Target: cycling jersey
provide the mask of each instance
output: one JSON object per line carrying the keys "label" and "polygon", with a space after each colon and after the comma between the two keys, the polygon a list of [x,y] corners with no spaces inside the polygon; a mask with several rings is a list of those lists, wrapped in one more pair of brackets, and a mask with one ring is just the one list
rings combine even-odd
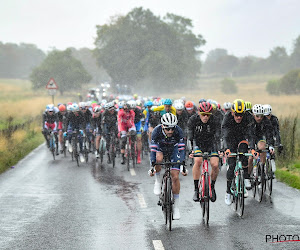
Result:
{"label": "cycling jersey", "polygon": [[101,135],[102,131],[102,115],[101,112],[97,118],[93,113],[93,115],[91,119],[91,127],[96,133],[96,135]]}
{"label": "cycling jersey", "polygon": [[[118,113],[118,129],[120,132],[123,131],[135,130],[135,123],[134,125],[135,114],[133,110],[124,111],[122,108]],[[124,137],[124,132],[123,135]]]}
{"label": "cycling jersey", "polygon": [[58,123],[58,118],[57,114],[53,112],[51,115],[46,111],[43,114],[43,129],[48,129],[50,128],[55,131],[56,129],[57,131]]}
{"label": "cycling jersey", "polygon": [[148,108],[147,108],[143,111],[144,117],[145,115],[145,120],[144,131],[147,131],[149,126],[150,127],[155,128],[160,122],[160,116],[159,112],[155,112]]}
{"label": "cycling jersey", "polygon": [[245,115],[240,123],[236,123],[233,116],[231,112],[227,112],[229,113],[226,113],[222,122],[221,128],[222,132],[224,147],[225,149],[229,149],[235,151],[237,148],[239,143],[243,140],[248,140],[249,142],[250,148],[254,149],[254,142],[252,136],[251,129],[251,125],[252,121]]}
{"label": "cycling jersey", "polygon": [[200,149],[203,152],[216,152],[221,149],[220,148],[220,137],[221,129],[218,121],[216,117],[212,116],[209,119],[207,123],[203,123],[199,115],[195,113],[188,121],[188,137],[191,142],[191,145],[196,146],[194,145],[193,144],[193,140],[196,140],[196,144]]}
{"label": "cycling jersey", "polygon": [[[166,113],[164,105],[163,105],[156,107],[152,107],[151,110],[154,111],[159,111],[161,116],[165,114]],[[172,105],[171,108],[170,113],[174,114],[175,116],[176,114],[176,110]]]}
{"label": "cycling jersey", "polygon": [[185,110],[184,109],[181,115],[176,114],[178,122],[177,124],[184,132],[185,130],[186,129],[189,118],[189,113]]}
{"label": "cycling jersey", "polygon": [[252,131],[252,136],[255,142],[256,143],[260,141],[261,140],[265,140],[266,142],[269,146],[274,145],[273,130],[272,124],[270,120],[266,117],[264,116],[261,122],[259,123],[256,122],[254,118],[253,117],[251,128],[252,128],[251,133]]}
{"label": "cycling jersey", "polygon": [[[151,140],[151,152],[150,156],[151,162],[156,162],[156,154],[157,152],[161,152],[165,155],[169,156],[171,161],[175,162],[179,160],[180,162],[184,161],[185,157],[185,147],[182,129],[178,126],[176,125],[175,129],[171,137],[167,137],[163,130],[162,125],[157,125],[154,129],[152,133]],[[171,169],[177,169],[180,167],[178,166],[173,166],[175,167]]]}
{"label": "cycling jersey", "polygon": [[75,113],[71,112],[67,115],[66,124],[66,128],[69,130],[79,129],[84,130],[86,126],[86,123],[83,114],[80,112]]}

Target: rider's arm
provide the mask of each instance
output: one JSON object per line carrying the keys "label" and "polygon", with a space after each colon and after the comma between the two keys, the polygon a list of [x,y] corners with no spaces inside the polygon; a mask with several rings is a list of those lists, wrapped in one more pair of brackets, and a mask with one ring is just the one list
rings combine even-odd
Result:
{"label": "rider's arm", "polygon": [[171,107],[171,113],[175,115],[176,117],[176,108],[172,106]]}
{"label": "rider's arm", "polygon": [[188,121],[187,125],[188,131],[188,140],[192,141],[191,142],[192,147],[193,146],[194,134],[194,121],[195,119],[194,118],[196,117],[192,116]]}
{"label": "rider's arm", "polygon": [[276,116],[272,116],[271,122],[272,122],[274,133],[274,135],[276,139],[276,144],[279,145],[281,144],[281,140],[280,131],[278,118]]}
{"label": "rider's arm", "polygon": [[157,111],[161,111],[164,110],[164,105],[160,105],[162,106],[152,107],[151,110],[155,112]]}

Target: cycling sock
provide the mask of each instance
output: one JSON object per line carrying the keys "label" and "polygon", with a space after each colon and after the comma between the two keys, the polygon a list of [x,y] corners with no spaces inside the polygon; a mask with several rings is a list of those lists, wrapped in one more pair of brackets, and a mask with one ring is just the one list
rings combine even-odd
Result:
{"label": "cycling sock", "polygon": [[229,193],[231,193],[230,188],[231,188],[231,184],[232,180],[227,180],[227,193],[231,194]]}
{"label": "cycling sock", "polygon": [[198,186],[199,180],[194,180],[194,185],[196,191],[198,188]]}
{"label": "cycling sock", "polygon": [[214,188],[216,180],[212,180],[211,183],[211,187]]}
{"label": "cycling sock", "polygon": [[174,199],[179,199],[179,194],[173,194]]}

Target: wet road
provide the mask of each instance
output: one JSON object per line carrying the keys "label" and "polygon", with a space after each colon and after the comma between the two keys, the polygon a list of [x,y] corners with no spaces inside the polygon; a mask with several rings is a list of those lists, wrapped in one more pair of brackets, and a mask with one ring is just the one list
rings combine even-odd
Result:
{"label": "wet road", "polygon": [[261,203],[252,198],[251,192],[246,200],[244,217],[240,219],[233,210],[224,203],[225,187],[225,168],[220,172],[216,185],[217,201],[210,206],[210,222],[209,227],[202,223],[200,204],[192,201],[193,189],[193,182],[191,173],[186,177],[181,176],[181,186],[180,203],[181,219],[173,222],[173,229],[170,233],[165,227],[161,207],[157,206],[157,198],[153,193],[154,178],[150,178],[147,173],[149,167],[146,159],[132,171],[127,171],[126,167],[121,165],[119,158],[115,168],[105,163],[101,165],[93,160],[87,164],[83,163],[79,169],[70,157],[59,156],[55,162],[43,144],[20,162],[15,167],[0,176],[0,249],[300,249],[300,241],[275,243],[266,242],[266,237],[272,237],[281,236],[281,240],[300,236],[300,192],[279,182],[274,183],[272,203],[268,197]]}

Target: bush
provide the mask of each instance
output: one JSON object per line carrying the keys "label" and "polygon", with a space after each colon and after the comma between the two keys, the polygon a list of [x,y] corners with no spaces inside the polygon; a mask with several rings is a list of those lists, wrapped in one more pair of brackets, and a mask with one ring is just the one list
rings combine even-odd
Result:
{"label": "bush", "polygon": [[280,80],[276,79],[278,80],[272,80],[268,81],[266,88],[266,91],[271,95],[280,95]]}
{"label": "bush", "polygon": [[221,88],[222,92],[226,94],[230,94],[237,93],[237,89],[238,91],[235,81],[232,79],[226,78],[221,81]]}

